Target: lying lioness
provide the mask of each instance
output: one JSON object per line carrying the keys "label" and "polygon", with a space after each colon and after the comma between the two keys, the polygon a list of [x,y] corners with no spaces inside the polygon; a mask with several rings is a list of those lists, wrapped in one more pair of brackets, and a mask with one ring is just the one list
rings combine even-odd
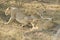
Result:
{"label": "lying lioness", "polygon": [[8,22],[7,22],[3,24],[8,24],[12,22],[14,19],[20,23],[23,25],[21,26],[28,25],[26,24],[31,23],[33,28],[31,29],[38,29],[36,26],[35,28],[33,22],[35,19],[39,19],[34,17],[36,16],[30,15],[25,14],[22,10],[24,9],[20,8],[22,9],[19,9],[15,7],[9,7],[11,8],[7,8],[5,12],[6,15],[11,15],[11,16]]}

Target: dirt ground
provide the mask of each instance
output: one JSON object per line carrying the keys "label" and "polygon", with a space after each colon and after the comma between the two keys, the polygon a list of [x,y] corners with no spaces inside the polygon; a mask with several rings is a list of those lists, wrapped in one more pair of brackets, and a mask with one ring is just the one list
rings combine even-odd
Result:
{"label": "dirt ground", "polygon": [[[43,29],[43,30],[40,30],[41,29],[41,26],[40,29],[32,30],[32,31],[30,31],[31,30],[31,27],[26,26],[26,27],[22,27],[21,24],[15,20],[12,23],[9,24],[3,24],[3,22],[5,22],[9,20],[10,17],[10,15],[6,16],[4,12],[5,10],[9,5],[6,5],[6,3],[5,4],[2,4],[4,1],[0,4],[0,40],[52,40],[54,38],[54,36],[57,32],[58,29],[60,29],[60,10],[58,10],[56,12],[52,14],[52,13],[49,12],[49,10],[46,10],[47,12],[46,14],[43,15],[47,17],[53,17],[54,18],[53,20],[55,24],[54,27],[52,27],[45,30]],[[26,7],[24,3],[24,6]],[[48,14],[48,12],[50,13]],[[4,6],[2,7],[2,6]],[[2,1],[2,0],[1,0]],[[44,1],[44,0],[43,1]],[[2,5],[1,5],[2,4]],[[35,5],[36,6],[36,5]],[[29,9],[28,9],[29,10]],[[50,24],[51,25],[51,24]]]}

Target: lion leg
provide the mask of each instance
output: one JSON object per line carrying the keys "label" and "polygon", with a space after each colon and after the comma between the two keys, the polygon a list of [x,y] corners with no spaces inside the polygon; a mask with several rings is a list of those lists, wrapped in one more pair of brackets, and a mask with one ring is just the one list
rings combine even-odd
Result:
{"label": "lion leg", "polygon": [[38,29],[38,26],[37,28],[35,21],[37,20],[33,20],[33,22],[31,22],[32,26],[33,26],[31,30],[32,31]]}
{"label": "lion leg", "polygon": [[3,23],[6,24],[8,24],[12,22],[12,21],[15,19],[11,17],[8,22]]}

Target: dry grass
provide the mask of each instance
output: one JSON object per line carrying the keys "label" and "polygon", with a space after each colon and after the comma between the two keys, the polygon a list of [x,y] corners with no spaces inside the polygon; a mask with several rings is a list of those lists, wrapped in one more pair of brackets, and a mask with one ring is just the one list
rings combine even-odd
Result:
{"label": "dry grass", "polygon": [[[34,22],[35,25],[35,22],[36,22],[36,26],[40,28],[36,30],[33,30],[33,31],[29,31],[31,29],[29,27],[24,29],[23,27],[21,27],[21,24],[19,22],[16,22],[16,20],[14,22],[10,23],[10,24],[6,25],[1,22],[4,22],[6,19],[8,20],[9,18],[6,18],[6,16],[5,15],[3,15],[4,12],[2,9],[3,13],[2,12],[0,12],[0,40],[52,40],[53,36],[55,33],[49,33],[52,32],[53,30],[52,31],[48,29],[52,29],[52,28],[56,24],[52,23],[52,21],[47,22],[45,20],[42,20],[40,19],[40,21],[36,21]],[[22,9],[23,7],[24,13],[27,13],[28,14],[28,13],[32,15],[33,14],[33,15],[36,15],[35,13],[37,13],[38,12],[38,9],[42,13],[42,11],[44,11],[45,9],[43,8],[43,6],[41,5],[41,3],[35,1],[34,2],[30,2],[30,3],[22,3],[22,5],[20,5]],[[56,21],[56,23],[60,24],[60,19],[59,18],[60,18],[60,12],[58,10],[60,10],[60,5],[53,5],[53,4],[51,4],[49,5],[44,3],[45,6],[46,7],[48,13],[46,13],[48,17],[51,16],[52,17],[53,16],[55,20],[53,20],[53,21]],[[57,10],[57,12],[56,13],[51,13],[51,11],[49,12],[49,10],[54,10],[53,12],[55,12],[55,10]],[[10,0],[9,5],[12,3]],[[13,1],[14,2],[13,4],[15,5],[15,1]],[[43,29],[47,29],[47,30],[43,30]],[[7,17],[9,17],[7,16]],[[39,19],[39,18],[37,17]],[[58,18],[56,19],[56,18]],[[42,31],[41,30],[42,29]],[[43,9],[44,9],[44,10]],[[41,11],[40,10],[41,10]],[[1,13],[2,13],[2,14]],[[1,16],[2,15],[2,16]],[[38,16],[38,15],[37,15]],[[2,21],[3,20],[3,21]],[[59,20],[59,21],[58,21]],[[58,21],[58,22],[57,22]],[[54,27],[55,28],[55,27]],[[38,30],[38,31],[37,31]],[[55,30],[54,30],[55,31]],[[47,32],[46,32],[47,31]],[[52,34],[53,34],[53,35]]]}

